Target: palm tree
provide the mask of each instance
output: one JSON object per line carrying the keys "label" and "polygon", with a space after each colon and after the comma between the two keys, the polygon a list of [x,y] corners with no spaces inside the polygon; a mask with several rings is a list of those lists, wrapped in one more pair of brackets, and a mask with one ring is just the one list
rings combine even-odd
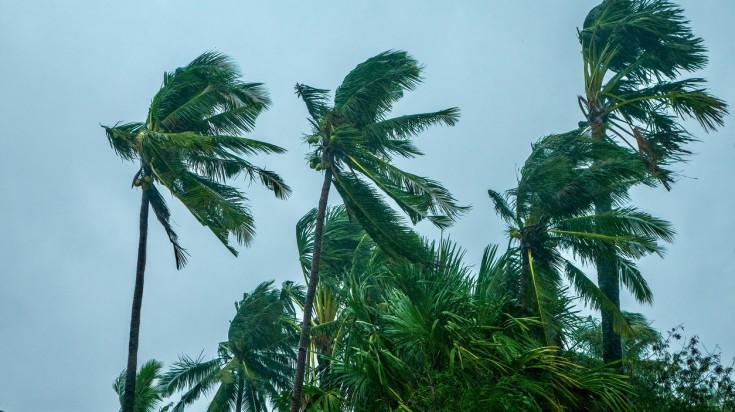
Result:
{"label": "palm tree", "polygon": [[[605,0],[589,12],[579,33],[584,65],[584,96],[579,96],[578,101],[585,118],[584,124],[590,127],[593,139],[615,138],[637,151],[652,173],[668,191],[675,177],[669,166],[690,153],[684,146],[695,139],[680,122],[688,118],[696,119],[705,131],[712,131],[723,124],[723,118],[727,113],[727,104],[706,91],[706,80],[699,78],[680,78],[681,72],[691,72],[703,68],[707,62],[706,51],[702,39],[694,36],[681,9],[667,0]],[[596,263],[600,288],[615,305],[619,307],[619,281],[613,258],[598,259]],[[609,312],[602,311],[604,358],[607,362],[622,359],[621,338],[615,333]],[[610,197],[603,196],[596,201],[597,212],[604,213],[611,209]]]}
{"label": "palm tree", "polygon": [[183,354],[161,378],[160,385],[163,392],[169,394],[179,391],[186,391],[171,412],[179,412],[218,385],[216,392],[208,408],[209,411],[267,411],[267,401],[281,390],[290,386],[295,356],[294,350],[297,334],[293,301],[293,285],[287,282],[281,290],[272,289],[272,281],[262,283],[249,293],[245,293],[242,300],[236,304],[237,313],[230,324],[227,341],[220,343],[217,357],[205,362],[202,357],[194,359]]}
{"label": "palm tree", "polygon": [[[355,270],[355,265],[365,253],[371,253],[375,245],[358,223],[350,219],[343,205],[328,207],[325,216],[322,247],[319,268],[319,282],[315,291],[310,348],[318,363],[311,378],[312,384],[316,381],[317,369],[322,371],[327,369],[334,345],[334,341],[339,332],[338,325],[335,321],[342,306],[340,291],[344,284],[346,277]],[[296,229],[297,244],[302,272],[306,283],[308,283],[312,260],[317,209],[312,209],[297,222]],[[309,358],[306,366],[316,363]]]}
{"label": "palm tree", "polygon": [[[136,393],[134,409],[135,412],[168,412],[173,405],[172,403],[161,406],[165,396],[158,388],[158,384],[161,377],[162,363],[155,360],[150,360],[142,365],[136,376]],[[113,384],[113,388],[119,397],[122,408],[125,387],[126,371],[123,371],[115,380]]]}
{"label": "palm tree", "polygon": [[630,330],[621,312],[573,261],[563,255],[566,251],[586,264],[613,250],[622,281],[639,302],[649,303],[653,300],[650,288],[632,260],[651,253],[663,253],[658,240],[672,241],[673,231],[669,223],[632,208],[615,208],[603,213],[592,213],[594,200],[603,192],[620,203],[626,199],[629,186],[648,177],[634,153],[604,140],[594,140],[579,129],[569,133],[545,137],[533,146],[533,150],[522,169],[517,187],[503,195],[490,189],[489,194],[495,205],[495,209],[508,224],[508,232],[511,242],[509,268],[505,273],[505,285],[512,285],[520,305],[520,313],[526,317],[530,308],[541,318],[547,344],[561,346],[563,326],[559,319],[564,311],[564,300],[559,300],[562,289],[562,277],[566,278],[583,301],[594,308],[612,314],[618,330]]}
{"label": "palm tree", "polygon": [[298,412],[300,407],[314,295],[317,287],[324,221],[330,187],[335,186],[350,216],[358,221],[369,236],[388,254],[397,259],[423,260],[427,255],[424,246],[417,235],[404,225],[399,215],[386,204],[371,183],[396,203],[414,223],[427,218],[440,227],[448,226],[465,208],[457,206],[451,194],[436,181],[408,173],[390,163],[395,156],[412,157],[422,154],[409,139],[435,124],[454,125],[458,120],[459,112],[457,107],[429,113],[415,114],[388,118],[393,103],[400,99],[405,91],[414,89],[420,82],[421,69],[416,60],[403,51],[387,51],[369,59],[359,65],[347,75],[335,93],[333,105],[329,105],[328,91],[300,84],[296,84],[296,93],[304,102],[309,113],[313,131],[306,141],[315,148],[311,155],[310,166],[318,170],[324,170],[324,178],[317,210],[311,268],[309,276],[291,407],[291,412]]}
{"label": "palm tree", "polygon": [[261,153],[283,153],[284,149],[268,143],[236,136],[251,130],[258,115],[269,106],[270,101],[262,84],[243,82],[236,64],[222,53],[206,52],[186,66],[164,74],[163,84],[151,103],[147,119],[143,122],[120,124],[111,127],[103,126],[110,144],[121,159],[139,162],[139,169],[133,179],[133,186],[141,188],[140,231],[135,285],[132,310],[123,412],[132,412],[135,395],[135,376],[139,335],[140,315],[143,292],[149,206],[165,230],[173,247],[177,270],[186,264],[187,255],[170,223],[170,212],[157,186],[164,186],[181,201],[200,223],[209,228],[222,243],[236,256],[236,251],[228,242],[231,234],[238,243],[247,245],[254,236],[253,217],[245,204],[246,198],[236,189],[225,184],[225,180],[243,174],[251,179],[258,179],[280,199],[290,195],[290,188],[273,172],[253,165],[240,156]]}
{"label": "palm tree", "polygon": [[495,248],[487,248],[477,275],[462,262],[463,251],[447,240],[430,246],[429,264],[388,261],[383,265],[368,265],[361,274],[349,277],[345,290],[345,307],[339,316],[343,331],[331,364],[331,377],[341,392],[342,410],[367,411],[383,410],[466,411],[511,410],[574,410],[575,406],[591,406],[600,410],[626,410],[627,402],[622,395],[627,391],[625,382],[617,374],[593,368],[584,369],[561,357],[555,348],[542,345],[526,332],[536,324],[534,319],[513,317],[503,311],[504,301],[493,296],[492,279],[499,277],[505,266],[495,259]]}

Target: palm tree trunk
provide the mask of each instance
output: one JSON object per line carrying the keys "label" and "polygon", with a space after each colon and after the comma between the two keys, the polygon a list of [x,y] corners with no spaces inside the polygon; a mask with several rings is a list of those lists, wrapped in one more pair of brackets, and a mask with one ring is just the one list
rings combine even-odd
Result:
{"label": "palm tree trunk", "polygon": [[[598,277],[598,285],[603,294],[618,308],[620,308],[620,295],[619,282],[616,263],[612,258],[606,258],[602,257],[597,259],[596,266]],[[606,363],[622,360],[622,344],[620,335],[614,331],[613,324],[613,315],[607,311],[601,311],[602,325],[603,361]],[[597,214],[611,211],[611,200],[609,195],[605,199],[601,199],[596,202],[595,210]],[[618,364],[615,368],[622,373],[622,365]]]}
{"label": "palm tree trunk", "polygon": [[[618,308],[620,308],[620,294],[618,276],[616,264],[612,258],[598,258],[596,262],[596,268],[598,276],[598,285],[603,294]],[[613,324],[613,314],[603,310],[601,312],[603,339],[603,360],[606,363],[622,360],[622,344],[620,335],[614,331]],[[605,134],[604,121],[600,115],[594,114],[595,111],[591,110],[589,122],[593,139],[605,139]],[[595,202],[595,210],[596,214],[611,212],[612,207],[612,202],[611,195],[607,194]],[[622,373],[622,365],[619,363],[616,369]]]}
{"label": "palm tree trunk", "polygon": [[527,304],[528,286],[530,274],[529,261],[526,247],[521,246],[521,270],[519,282],[519,292],[521,308],[521,316],[528,316],[527,308]]}
{"label": "palm tree trunk", "polygon": [[146,190],[142,190],[141,205],[139,221],[139,228],[140,230],[136,274],[130,326],[129,345],[124,394],[122,412],[133,412],[135,403],[135,385],[137,366],[137,356],[139,339],[140,317],[144,286],[144,276],[146,261],[149,202],[148,194]]}
{"label": "palm tree trunk", "polygon": [[244,387],[244,377],[242,371],[240,371],[238,381],[238,390],[237,395],[235,412],[241,412],[242,410],[243,395]]}
{"label": "palm tree trunk", "polygon": [[327,203],[332,176],[331,170],[328,166],[325,170],[324,180],[321,192],[316,219],[311,271],[304,304],[304,312],[301,332],[298,349],[298,353],[292,398],[290,412],[299,412],[301,407],[301,402],[306,362],[307,350],[309,342],[309,336],[314,298],[318,281],[318,274],[323,232]]}

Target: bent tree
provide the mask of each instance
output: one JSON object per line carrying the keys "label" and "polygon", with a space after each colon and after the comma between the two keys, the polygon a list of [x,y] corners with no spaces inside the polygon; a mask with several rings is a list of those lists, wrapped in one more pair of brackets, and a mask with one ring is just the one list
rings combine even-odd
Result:
{"label": "bent tree", "polygon": [[509,246],[508,269],[502,272],[520,307],[521,316],[538,315],[548,345],[564,347],[563,326],[568,313],[563,304],[564,285],[561,280],[566,279],[583,303],[592,308],[610,313],[618,330],[631,332],[630,326],[621,312],[602,292],[599,288],[568,255],[585,264],[593,263],[595,257],[613,249],[616,266],[620,267],[621,281],[640,303],[652,302],[652,291],[633,261],[648,254],[663,254],[659,241],[671,241],[674,233],[669,223],[634,208],[616,207],[605,213],[595,214],[593,201],[602,193],[612,195],[616,205],[627,200],[629,186],[649,177],[634,152],[608,141],[592,139],[580,129],[571,132],[547,136],[534,144],[532,152],[521,169],[517,186],[503,194],[488,190],[496,211],[508,224]]}
{"label": "bent tree", "polygon": [[290,411],[296,412],[300,410],[314,297],[318,279],[324,222],[330,188],[334,186],[341,198],[350,217],[358,222],[375,242],[389,257],[418,262],[428,262],[428,253],[420,238],[404,224],[400,216],[383,199],[378,190],[394,201],[414,224],[426,218],[441,228],[449,225],[467,208],[458,206],[450,193],[437,181],[405,172],[391,163],[395,156],[412,157],[422,154],[410,139],[432,125],[441,124],[452,126],[459,120],[459,109],[451,108],[435,112],[389,117],[393,103],[400,99],[405,91],[414,89],[420,82],[421,69],[416,60],[403,51],[386,51],[361,63],[347,75],[335,92],[333,102],[330,106],[329,91],[300,84],[296,84],[296,93],[305,103],[313,130],[306,140],[313,149],[309,162],[311,167],[325,174],[317,209],[311,265],[303,313],[303,320]]}
{"label": "bent tree", "polygon": [[271,144],[238,136],[242,133],[251,131],[258,115],[271,103],[262,84],[242,82],[238,67],[230,58],[220,53],[206,52],[186,66],[164,74],[163,84],[151,103],[145,122],[118,124],[111,127],[103,126],[111,146],[122,159],[138,162],[139,168],[133,179],[133,186],[141,189],[140,231],[135,283],[131,317],[128,357],[123,398],[123,412],[132,412],[135,404],[135,380],[146,257],[149,207],[164,228],[172,245],[177,269],[186,265],[187,255],[170,223],[170,211],[157,187],[164,186],[236,256],[236,250],[228,243],[231,235],[238,243],[248,245],[255,233],[253,218],[240,191],[225,184],[226,180],[242,174],[252,180],[257,179],[280,199],[290,195],[290,189],[276,173],[256,166],[240,156],[262,153],[283,153],[284,149]]}
{"label": "bent tree", "polygon": [[[697,139],[681,124],[683,120],[690,118],[697,120],[705,131],[712,131],[723,124],[723,118],[727,113],[727,104],[705,90],[706,82],[703,78],[681,78],[681,73],[702,69],[707,63],[706,51],[702,39],[694,36],[681,8],[666,0],[605,0],[589,12],[578,35],[581,44],[584,67],[584,96],[578,96],[579,105],[594,139],[614,139],[638,152],[650,172],[668,190],[675,177],[670,165],[679,161],[689,153],[685,144]],[[620,270],[609,255],[596,258],[599,286],[606,296],[619,307]],[[608,362],[622,359],[621,337],[614,331],[611,313],[602,311],[603,361]],[[608,213],[612,207],[610,196],[602,195],[596,202],[597,213]]]}

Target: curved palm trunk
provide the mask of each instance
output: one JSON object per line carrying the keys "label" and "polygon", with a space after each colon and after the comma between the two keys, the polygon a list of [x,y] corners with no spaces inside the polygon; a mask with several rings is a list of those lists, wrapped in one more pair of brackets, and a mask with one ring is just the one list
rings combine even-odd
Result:
{"label": "curved palm trunk", "polygon": [[128,354],[122,412],[133,412],[135,403],[135,385],[137,366],[137,357],[139,337],[140,321],[140,317],[144,284],[144,276],[146,260],[149,202],[148,194],[146,190],[142,190],[141,205],[139,223],[140,231],[135,283],[131,317]]}
{"label": "curved palm trunk", "polygon": [[[620,294],[618,277],[616,263],[611,259],[599,258],[596,263],[596,268],[598,276],[598,285],[603,294],[614,303],[617,308],[620,308]],[[606,363],[622,360],[622,344],[620,335],[614,331],[613,324],[613,315],[607,311],[601,310],[602,330],[603,361]],[[604,120],[596,115],[592,116],[594,111],[590,110],[591,115],[590,121],[592,137],[596,139],[605,139]],[[612,200],[609,194],[595,202],[595,210],[596,214],[610,212],[612,208]],[[615,367],[618,371],[622,372],[622,363]]]}
{"label": "curved palm trunk", "polygon": [[304,312],[301,332],[298,349],[298,353],[294,383],[290,412],[299,412],[301,407],[301,402],[307,355],[309,340],[309,336],[314,298],[318,281],[318,274],[323,232],[327,203],[332,175],[331,170],[328,166],[326,169],[317,212],[315,229],[311,271],[304,304]]}

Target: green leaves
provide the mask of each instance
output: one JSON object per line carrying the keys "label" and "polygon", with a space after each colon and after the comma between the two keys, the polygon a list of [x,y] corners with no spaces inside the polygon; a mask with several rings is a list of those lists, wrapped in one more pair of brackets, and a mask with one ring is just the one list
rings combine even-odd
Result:
{"label": "green leaves", "polygon": [[417,62],[406,53],[399,51],[386,51],[363,62],[350,72],[335,92],[333,108],[329,106],[328,90],[297,84],[295,93],[305,102],[313,129],[308,136],[308,142],[317,149],[309,156],[311,168],[329,168],[333,176],[333,182],[343,199],[349,215],[357,220],[385,252],[396,258],[401,256],[415,260],[422,260],[420,241],[380,197],[380,192],[391,198],[408,216],[414,225],[426,218],[440,228],[446,228],[470,208],[457,205],[455,199],[439,182],[403,171],[391,163],[393,156],[412,157],[422,154],[410,139],[433,125],[441,124],[452,126],[459,120],[459,110],[455,108],[426,113],[406,115],[388,118],[393,104],[402,97],[404,91],[413,89],[420,83],[420,68]]}
{"label": "green leaves", "polygon": [[606,132],[617,137],[625,144],[637,151],[648,166],[650,173],[668,189],[674,180],[674,172],[667,167],[689,153],[683,146],[694,139],[677,120],[691,118],[697,120],[705,131],[712,131],[723,125],[723,118],[728,112],[726,103],[705,90],[706,81],[700,78],[676,79],[683,73],[702,69],[707,63],[706,50],[701,39],[693,35],[681,9],[666,0],[606,0],[590,11],[579,34],[585,67],[585,96],[580,98],[580,106],[596,138],[602,138]]}
{"label": "green leaves", "polygon": [[[163,364],[155,360],[149,360],[142,365],[136,376],[135,388],[136,392],[134,412],[163,412],[168,411],[173,404],[163,405],[165,394],[159,386],[161,379],[163,379],[161,372],[163,368]],[[118,395],[122,405],[125,388],[125,370],[115,380],[112,387]]]}
{"label": "green leaves", "polygon": [[[566,278],[584,303],[593,308],[611,313],[617,330],[630,334],[631,330],[620,311],[587,276],[577,265],[563,256],[563,252],[570,253],[583,264],[593,263],[601,258],[612,259],[616,262],[622,284],[631,290],[639,302],[650,302],[652,298],[651,290],[631,260],[653,253],[662,254],[663,249],[659,241],[672,241],[674,233],[670,223],[633,208],[612,208],[609,212],[596,213],[594,203],[602,197],[612,194],[614,200],[619,202],[627,197],[627,190],[631,185],[648,179],[645,166],[634,153],[604,140],[595,140],[581,130],[548,136],[533,145],[533,151],[523,166],[517,187],[503,194],[490,190],[489,195],[494,203],[496,212],[507,222],[510,245],[509,252],[517,255],[515,264],[510,259],[504,272],[496,272],[496,283],[511,289],[521,304],[521,312],[525,311],[524,303],[535,310],[535,314],[541,317],[543,329],[549,344],[554,343],[561,331],[560,317],[566,309],[559,307],[558,298],[562,293],[561,278]],[[506,279],[515,279],[515,286]]]}
{"label": "green leaves", "polygon": [[342,342],[331,358],[330,370],[321,378],[341,389],[343,408],[359,411],[382,410],[562,410],[595,402],[601,410],[625,410],[629,406],[624,396],[628,387],[620,376],[598,369],[584,368],[560,356],[558,348],[542,346],[528,333],[536,324],[536,320],[514,318],[502,311],[504,299],[487,298],[484,292],[494,272],[501,271],[504,263],[494,257],[493,248],[489,248],[479,274],[475,275],[462,261],[463,251],[450,241],[430,245],[430,264],[420,265],[387,261],[385,265],[362,272],[361,276],[350,278],[345,286],[345,308],[340,315],[344,329]]}
{"label": "green leaves", "polygon": [[288,387],[295,357],[294,349],[297,339],[293,318],[295,314],[291,297],[292,285],[285,283],[283,289],[274,289],[271,282],[263,282],[250,292],[243,295],[243,299],[236,303],[237,312],[230,324],[227,341],[220,343],[217,358],[206,361],[201,357],[193,359],[183,354],[162,377],[160,387],[168,394],[183,392],[180,400],[174,407],[173,412],[182,410],[216,388],[208,410],[233,410],[236,405],[245,405],[245,410],[267,411],[267,400]]}
{"label": "green leaves", "polygon": [[390,112],[393,104],[402,97],[405,90],[413,90],[420,82],[420,68],[417,62],[404,51],[386,51],[371,58],[360,64],[347,75],[335,93],[334,105],[337,113],[344,117],[352,124],[361,127],[383,120],[386,114]]}
{"label": "green leaves", "polygon": [[270,101],[261,83],[243,83],[238,68],[230,58],[220,53],[206,52],[186,66],[164,74],[164,83],[153,99],[146,122],[121,124],[104,128],[111,146],[122,159],[140,162],[140,176],[150,176],[154,181],[143,183],[142,188],[150,191],[151,205],[174,247],[177,268],[183,267],[186,262],[186,254],[170,224],[170,212],[154,184],[163,185],[184,204],[200,223],[209,228],[222,243],[236,256],[237,252],[229,243],[230,236],[244,246],[251,242],[255,233],[254,220],[246,204],[247,198],[237,189],[226,184],[228,180],[242,175],[251,181],[256,180],[280,198],[288,198],[292,189],[274,172],[254,165],[242,157],[260,154],[285,153],[284,148],[271,144],[237,135],[252,130],[257,116],[270,105]]}
{"label": "green leaves", "polygon": [[589,59],[593,59],[607,47],[614,50],[614,57],[609,64],[611,70],[616,72],[627,71],[628,76],[645,81],[652,77],[664,76],[672,79],[682,71],[694,71],[702,68],[707,64],[706,50],[701,39],[693,35],[683,14],[683,10],[668,1],[619,0],[606,0],[590,11],[579,34],[585,56]]}
{"label": "green leaves", "polygon": [[415,262],[421,262],[426,260],[426,251],[419,237],[412,231],[404,226],[400,218],[388,205],[383,202],[375,191],[360,179],[339,170],[335,170],[333,180],[334,186],[342,198],[348,213],[359,222],[365,231],[387,255],[399,260],[405,258]]}
{"label": "green leaves", "polygon": [[206,52],[186,66],[165,74],[163,87],[154,97],[150,108],[147,126],[150,130],[165,132],[179,132],[192,131],[203,134],[235,134],[251,130],[258,115],[270,105],[270,101],[265,90],[260,83],[245,83],[240,80],[240,72],[234,62],[226,55],[214,52]]}

